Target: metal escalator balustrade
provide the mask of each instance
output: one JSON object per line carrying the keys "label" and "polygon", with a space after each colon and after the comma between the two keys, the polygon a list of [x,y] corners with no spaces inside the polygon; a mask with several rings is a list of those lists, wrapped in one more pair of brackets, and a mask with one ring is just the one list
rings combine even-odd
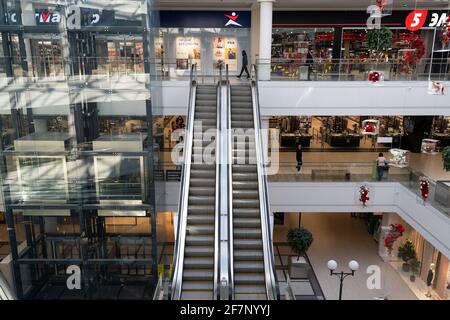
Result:
{"label": "metal escalator balustrade", "polygon": [[272,244],[267,201],[267,188],[264,170],[260,167],[263,165],[260,141],[259,133],[259,114],[256,103],[256,93],[254,85],[247,85],[231,86],[230,90],[231,100],[231,118],[232,186],[231,203],[232,207],[230,221],[231,226],[230,238],[232,242],[231,251],[232,267],[233,299],[240,300],[267,300],[278,299],[276,278],[274,266]]}
{"label": "metal escalator balustrade", "polygon": [[[218,220],[216,216],[218,203],[217,190],[218,172],[215,159],[215,148],[205,152],[205,148],[211,147],[212,140],[204,139],[205,132],[217,129],[217,115],[218,97],[216,85],[197,85],[194,80],[192,84],[184,155],[185,161],[183,168],[178,221],[178,228],[174,262],[175,267],[172,286],[171,299],[217,299],[218,254],[217,246],[218,239],[217,228]],[[204,153],[209,153],[212,157],[212,163],[207,162],[203,157]]]}
{"label": "metal escalator balustrade", "polygon": [[15,294],[12,290],[7,281],[1,272],[0,273],[0,300],[17,300],[17,298]]}

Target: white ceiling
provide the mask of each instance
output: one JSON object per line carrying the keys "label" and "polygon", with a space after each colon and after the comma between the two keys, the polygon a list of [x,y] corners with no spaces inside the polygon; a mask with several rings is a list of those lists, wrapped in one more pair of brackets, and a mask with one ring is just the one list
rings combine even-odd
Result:
{"label": "white ceiling", "polygon": [[[365,10],[369,4],[375,4],[375,0],[276,0],[274,4],[274,9],[285,10],[291,9],[302,10]],[[250,9],[258,0],[169,0],[159,0],[161,9],[203,9],[207,10],[234,9]],[[394,4],[394,9],[405,9],[403,10],[418,8],[439,9],[445,9],[450,7],[450,0],[393,0]]]}

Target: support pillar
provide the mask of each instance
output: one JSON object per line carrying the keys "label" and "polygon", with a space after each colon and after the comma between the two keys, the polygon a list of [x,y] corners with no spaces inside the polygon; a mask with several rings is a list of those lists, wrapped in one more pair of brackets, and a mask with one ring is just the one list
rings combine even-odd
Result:
{"label": "support pillar", "polygon": [[257,0],[260,4],[260,16],[259,43],[258,80],[270,80],[271,60],[272,29],[273,4],[276,0]]}

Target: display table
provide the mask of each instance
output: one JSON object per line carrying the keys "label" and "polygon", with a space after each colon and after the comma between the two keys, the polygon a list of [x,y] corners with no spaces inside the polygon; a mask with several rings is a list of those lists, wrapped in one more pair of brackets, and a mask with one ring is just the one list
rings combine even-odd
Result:
{"label": "display table", "polygon": [[327,137],[326,142],[332,147],[359,147],[360,145],[360,135],[350,134],[346,135],[340,134],[328,134]]}
{"label": "display table", "polygon": [[438,133],[434,133],[432,137],[432,138],[440,141],[440,147],[441,149],[447,146],[450,146],[450,135],[448,134]]}
{"label": "display table", "polygon": [[302,134],[296,133],[285,133],[281,134],[281,147],[291,147],[295,148],[298,141],[302,146],[303,147],[309,147],[310,145],[311,135]]}

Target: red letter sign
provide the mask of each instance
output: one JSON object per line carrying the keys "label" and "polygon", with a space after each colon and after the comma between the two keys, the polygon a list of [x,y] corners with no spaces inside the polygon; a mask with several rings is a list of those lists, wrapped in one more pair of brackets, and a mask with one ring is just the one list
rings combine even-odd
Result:
{"label": "red letter sign", "polygon": [[416,31],[422,28],[426,20],[428,12],[428,10],[415,10],[411,12],[410,12],[407,17],[405,22],[406,28],[410,31]]}

